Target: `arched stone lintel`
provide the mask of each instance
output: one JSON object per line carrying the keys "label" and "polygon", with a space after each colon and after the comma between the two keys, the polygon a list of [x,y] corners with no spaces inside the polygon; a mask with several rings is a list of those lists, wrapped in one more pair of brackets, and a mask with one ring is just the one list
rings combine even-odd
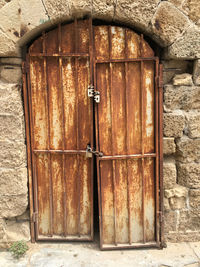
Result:
{"label": "arched stone lintel", "polygon": [[147,35],[159,45],[165,48],[165,57],[177,59],[191,59],[200,58],[200,28],[193,23],[178,7],[166,1],[162,2],[159,0],[139,0],[135,1],[123,0],[95,0],[91,1],[81,0],[73,0],[67,1],[61,0],[57,1],[49,0],[13,0],[0,9],[0,17],[2,18],[0,22],[0,56],[4,57],[9,56],[21,57],[21,48],[42,33],[42,31],[50,28],[59,22],[71,21],[75,16],[79,18],[88,15],[95,19],[100,19],[119,23],[140,31]]}

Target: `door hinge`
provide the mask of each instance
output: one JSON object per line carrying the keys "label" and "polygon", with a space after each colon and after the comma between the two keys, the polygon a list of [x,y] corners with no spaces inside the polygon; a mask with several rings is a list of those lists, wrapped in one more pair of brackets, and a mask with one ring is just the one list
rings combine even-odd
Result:
{"label": "door hinge", "polygon": [[100,103],[100,92],[99,91],[95,91],[94,88],[94,86],[93,85],[89,85],[88,88],[88,97],[93,97],[95,102],[98,103]]}
{"label": "door hinge", "polygon": [[33,212],[32,218],[32,222],[36,222],[38,214],[37,212]]}

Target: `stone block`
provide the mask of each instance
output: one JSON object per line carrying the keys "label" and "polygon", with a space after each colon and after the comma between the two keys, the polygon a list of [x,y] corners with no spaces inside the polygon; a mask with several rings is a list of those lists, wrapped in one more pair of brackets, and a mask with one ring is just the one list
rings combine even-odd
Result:
{"label": "stone block", "polygon": [[186,202],[186,198],[184,197],[173,197],[169,199],[170,208],[173,210],[177,210],[186,208],[187,206]]}
{"label": "stone block", "polygon": [[163,184],[165,189],[169,188],[173,188],[176,183],[176,175],[177,177],[176,170],[176,166],[174,161],[172,160],[166,160],[168,161],[164,161],[163,166]]}
{"label": "stone block", "polygon": [[43,3],[39,0],[28,0],[30,1],[23,0],[17,1],[19,0],[13,0],[5,6],[0,10],[0,15],[1,19],[0,24],[0,29],[7,33],[8,37],[15,43],[27,33],[31,30],[35,28],[46,21],[48,21],[48,17],[45,10]]}
{"label": "stone block", "polygon": [[21,67],[16,66],[4,65],[1,67],[0,68],[0,80],[4,82],[13,83],[20,83],[22,78],[22,74]]}
{"label": "stone block", "polygon": [[165,86],[164,97],[164,104],[166,108],[166,109],[171,110],[178,109],[182,109],[188,111],[192,109],[200,109],[200,86],[179,86],[167,85]]}
{"label": "stone block", "polygon": [[183,2],[182,9],[195,24],[200,25],[200,7],[199,0],[186,0],[184,1]]}
{"label": "stone block", "polygon": [[195,85],[200,85],[200,59],[194,61],[193,72],[193,80]]}
{"label": "stone block", "polygon": [[193,263],[192,263],[184,265],[184,267],[200,267],[200,263],[199,262],[195,262]]}
{"label": "stone block", "polygon": [[29,222],[16,222],[15,220],[9,221],[11,220],[4,220],[2,224],[3,231],[3,235],[0,241],[0,247],[3,248],[8,248],[12,243],[20,240],[29,241],[30,241],[30,231]]}
{"label": "stone block", "polygon": [[16,45],[14,41],[8,36],[0,29],[0,58],[1,56],[3,57],[7,56],[12,57],[17,56],[17,57],[21,56],[21,50],[18,45]]}
{"label": "stone block", "polygon": [[178,9],[172,4],[166,1],[162,2],[161,2],[151,22],[153,31],[153,33],[157,35],[159,39],[161,39],[163,46],[168,46],[174,42],[184,31],[188,27],[190,23],[188,18]]}
{"label": "stone block", "polygon": [[0,113],[0,139],[1,141],[6,140],[6,141],[9,140],[22,141],[25,139],[24,128],[24,117],[20,116],[8,115],[1,115]]}
{"label": "stone block", "polygon": [[196,163],[192,162],[192,163],[183,164],[178,162],[177,167],[178,183],[189,188],[200,188],[200,178],[199,180],[200,174],[200,163]]}
{"label": "stone block", "polygon": [[169,211],[170,210],[169,199],[167,198],[165,198],[163,199],[164,211]]}
{"label": "stone block", "polygon": [[63,19],[67,16],[69,16],[70,18],[71,13],[70,9],[71,5],[71,1],[60,0],[56,1],[50,0],[44,0],[44,4],[46,8],[47,12],[47,14],[51,19],[52,20]]}
{"label": "stone block", "polygon": [[190,231],[186,232],[174,232],[166,233],[165,236],[166,240],[170,242],[195,242],[200,241],[200,232],[198,231]]}
{"label": "stone block", "polygon": [[14,169],[6,169],[2,168],[4,169],[0,169],[0,195],[16,195],[27,194],[27,189],[28,191],[27,184],[27,170],[26,168]]}
{"label": "stone block", "polygon": [[26,165],[26,147],[24,143],[20,142],[16,142],[0,141],[0,152],[1,150],[0,159],[0,168],[14,168],[25,167]]}
{"label": "stone block", "polygon": [[21,195],[0,195],[0,213],[2,218],[9,218],[18,216],[22,214],[26,211],[28,203],[27,196],[27,194],[23,194]]}
{"label": "stone block", "polygon": [[200,223],[199,216],[192,211],[188,210],[180,210],[179,216],[179,220],[178,231],[185,232],[185,233],[189,231],[200,231]]}
{"label": "stone block", "polygon": [[149,26],[149,24],[155,12],[160,1],[158,0],[140,0],[136,1],[128,0],[122,0],[118,3],[116,0],[116,6],[114,18],[114,21],[119,21],[134,25],[138,28],[145,31]]}
{"label": "stone block", "polygon": [[0,9],[6,4],[8,3],[4,0],[0,0]]}
{"label": "stone block", "polygon": [[164,137],[163,140],[163,151],[164,155],[169,155],[175,153],[176,149],[175,142],[174,143],[174,138],[168,137]]}
{"label": "stone block", "polygon": [[104,19],[106,18],[106,20],[112,20],[114,16],[114,13],[116,5],[116,1],[114,0],[108,0],[110,1],[104,0],[93,0],[92,2],[92,6],[93,10],[92,13],[95,18]]}
{"label": "stone block", "polygon": [[190,189],[189,194],[189,205],[193,212],[194,213],[196,213],[200,218],[200,189]]}
{"label": "stone block", "polygon": [[22,58],[12,57],[8,57],[10,58],[6,57],[5,58],[3,57],[1,58],[0,59],[0,63],[5,64],[14,65],[18,65],[20,67],[22,63]]}
{"label": "stone block", "polygon": [[162,60],[163,68],[168,71],[164,71],[163,74],[163,83],[166,84],[170,83],[175,74],[179,74],[187,72],[188,66],[189,66],[189,62],[184,60],[164,60],[163,62]]}
{"label": "stone block", "polygon": [[188,128],[188,136],[191,138],[196,138],[200,137],[200,113],[196,112],[191,112],[186,115],[186,116]]}
{"label": "stone block", "polygon": [[191,86],[193,85],[192,75],[187,73],[182,73],[184,74],[176,74],[173,78],[173,85],[178,86],[182,85]]}
{"label": "stone block", "polygon": [[183,136],[181,139],[177,140],[176,144],[177,146],[177,159],[182,162],[188,162],[199,161],[200,157],[200,138],[196,139],[191,139],[186,136]]}
{"label": "stone block", "polygon": [[183,135],[183,131],[185,126],[185,116],[180,112],[172,113],[164,113],[164,118],[163,122],[164,130],[164,136],[173,137],[180,137]]}
{"label": "stone block", "polygon": [[19,115],[23,115],[23,106],[21,94],[22,94],[21,90],[22,90],[20,85],[16,84],[12,84],[4,83],[0,82],[0,104],[1,102],[0,109],[0,114],[8,114]]}
{"label": "stone block", "polygon": [[188,189],[186,187],[178,185],[177,183],[173,188],[169,189],[165,189],[165,190],[164,194],[166,198],[180,198],[182,197],[186,198],[188,195]]}
{"label": "stone block", "polygon": [[177,213],[176,211],[168,211],[164,213],[164,229],[165,233],[171,232],[172,231],[176,231],[177,227],[178,218]]}
{"label": "stone block", "polygon": [[200,58],[200,45],[199,47],[200,39],[200,31],[199,27],[193,25],[187,29],[182,36],[176,39],[174,43],[170,46],[168,47],[166,52],[168,56],[169,57],[175,59],[179,58],[180,59],[193,59]]}

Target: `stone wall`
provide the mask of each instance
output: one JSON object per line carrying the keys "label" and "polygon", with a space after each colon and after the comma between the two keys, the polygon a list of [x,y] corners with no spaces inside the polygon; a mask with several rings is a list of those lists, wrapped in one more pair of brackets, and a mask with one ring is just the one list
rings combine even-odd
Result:
{"label": "stone wall", "polygon": [[21,80],[21,59],[17,58],[2,58],[0,61],[0,135],[0,152],[1,150],[0,159],[0,246],[5,246],[10,242],[17,239],[22,239],[29,240],[30,238],[29,221],[28,223],[29,218],[26,211],[28,203],[27,173],[25,136],[24,125],[24,117]]}
{"label": "stone wall", "polygon": [[[165,215],[165,238],[172,241],[191,240],[200,240],[199,212],[200,200],[200,164],[199,160],[200,142],[200,63],[200,7],[199,0],[170,0],[166,1],[158,0],[71,0],[67,1],[61,0],[56,1],[50,0],[0,0],[0,131],[0,146],[1,150],[0,161],[0,246],[5,246],[10,242],[20,239],[30,240],[29,222],[29,216],[27,212],[28,200],[26,146],[24,128],[24,117],[22,95],[21,74],[22,48],[44,30],[61,21],[69,21],[75,16],[80,17],[89,14],[94,18],[115,22],[126,25],[147,35],[163,48],[161,54],[165,69],[176,68],[180,70],[164,72],[164,137],[164,150],[165,156],[164,161]],[[174,76],[177,74],[185,74],[180,77]]]}
{"label": "stone wall", "polygon": [[[185,73],[173,75],[174,73],[165,74],[164,99],[164,170],[164,198],[165,220],[165,239],[171,241],[195,241],[200,240],[200,149],[200,74],[200,61],[196,60],[194,63],[193,74]],[[166,61],[163,65],[167,68],[172,65],[181,70],[178,72],[184,72],[188,70],[191,63],[184,61]]]}

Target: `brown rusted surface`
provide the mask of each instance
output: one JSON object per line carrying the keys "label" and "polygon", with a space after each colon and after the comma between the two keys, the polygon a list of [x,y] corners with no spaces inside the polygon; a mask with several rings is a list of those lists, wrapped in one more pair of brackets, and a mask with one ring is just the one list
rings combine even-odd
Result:
{"label": "brown rusted surface", "polygon": [[31,142],[29,132],[30,134],[29,110],[28,112],[28,98],[27,81],[27,77],[26,68],[27,62],[23,62],[22,66],[23,78],[23,98],[24,102],[25,120],[26,137],[27,145],[27,155],[28,175],[29,179],[28,181],[29,189],[30,209],[30,216],[31,220],[30,220],[31,240],[33,242],[35,242],[34,227],[34,223],[32,219],[34,210],[33,197],[33,181],[32,177],[31,150]]}
{"label": "brown rusted surface", "polygon": [[[87,95],[87,88],[90,81],[90,66],[89,59],[80,56],[80,54],[89,53],[89,25],[88,20],[78,20],[77,23],[72,23],[68,25],[62,25],[55,29],[46,33],[32,44],[30,50],[30,109],[32,124],[32,151],[34,154],[33,169],[37,170],[33,174],[36,181],[35,194],[37,205],[34,211],[38,212],[38,219],[36,223],[37,239],[56,239],[87,240],[91,239],[93,235],[92,222],[92,171],[93,165],[91,159],[86,159],[83,153],[89,143],[92,144],[93,117],[91,100]],[[31,57],[32,53],[41,53],[40,57],[35,56]],[[76,35],[76,44],[70,41]],[[64,52],[68,53],[72,52],[72,55],[65,57]]]}
{"label": "brown rusted surface", "polygon": [[113,26],[96,26],[94,32],[103,40],[103,44],[97,42],[97,36],[94,37],[95,43],[96,71],[96,89],[100,91],[101,101],[96,107],[97,117],[97,123],[96,125],[98,150],[103,152],[104,156],[100,158],[99,181],[100,190],[99,195],[99,200],[101,204],[100,217],[101,215],[101,249],[141,246],[141,243],[148,244],[156,244],[157,240],[155,230],[155,220],[156,208],[155,193],[158,189],[156,183],[154,158],[159,156],[156,152],[155,134],[156,122],[154,117],[155,109],[155,86],[154,81],[155,73],[154,69],[155,63],[154,56],[152,50],[143,39],[130,30]]}
{"label": "brown rusted surface", "polygon": [[[102,249],[160,246],[160,239],[159,204],[160,200],[159,191],[159,174],[161,170],[159,163],[159,158],[162,151],[162,143],[157,139],[161,137],[162,122],[158,114],[161,109],[160,98],[157,81],[158,71],[158,59],[154,56],[154,52],[143,38],[128,28],[113,26],[92,26],[92,19],[86,20],[76,20],[72,23],[61,25],[49,32],[44,33],[29,48],[30,65],[29,86],[29,103],[32,163],[32,172],[34,188],[34,209],[38,214],[36,222],[36,239],[41,240],[61,239],[66,240],[91,240],[93,236],[93,164],[94,158],[85,158],[85,151],[88,144],[94,148],[93,135],[96,135],[96,151],[103,151],[103,157],[97,157],[97,169],[99,204],[100,244]],[[100,103],[95,105],[95,130],[93,126],[93,100],[87,96],[87,89],[90,84],[94,84],[94,88],[100,92]]]}

